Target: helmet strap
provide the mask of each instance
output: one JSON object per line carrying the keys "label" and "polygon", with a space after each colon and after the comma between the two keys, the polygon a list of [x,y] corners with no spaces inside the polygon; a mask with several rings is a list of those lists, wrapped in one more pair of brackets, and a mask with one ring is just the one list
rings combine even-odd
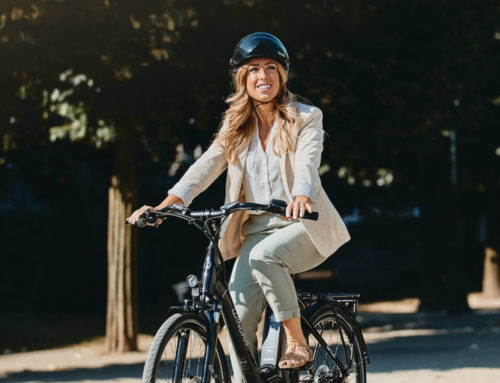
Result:
{"label": "helmet strap", "polygon": [[265,102],[261,102],[253,105],[254,110],[255,109],[259,106],[267,104],[272,102],[276,100],[278,100],[278,102],[281,102],[283,98],[284,94],[283,90],[281,90],[279,94],[276,97],[269,101]]}
{"label": "helmet strap", "polygon": [[266,102],[261,102],[253,105],[254,110],[255,109],[259,106],[267,104],[272,102],[278,98],[275,98],[271,100]]}

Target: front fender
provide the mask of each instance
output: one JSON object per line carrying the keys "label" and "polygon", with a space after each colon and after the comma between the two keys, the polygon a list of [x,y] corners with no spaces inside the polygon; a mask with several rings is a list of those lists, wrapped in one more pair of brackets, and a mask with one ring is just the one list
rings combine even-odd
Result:
{"label": "front fender", "polygon": [[168,312],[168,318],[172,315],[177,313],[182,314],[186,314],[186,313],[199,315],[204,318],[206,317],[203,313],[203,309],[190,306],[184,306],[186,305],[182,306],[173,306],[169,307]]}

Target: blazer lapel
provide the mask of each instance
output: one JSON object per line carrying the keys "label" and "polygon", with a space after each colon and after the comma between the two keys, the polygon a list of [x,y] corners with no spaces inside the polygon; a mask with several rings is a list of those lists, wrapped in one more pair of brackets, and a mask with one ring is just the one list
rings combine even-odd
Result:
{"label": "blazer lapel", "polygon": [[288,174],[287,162],[289,159],[289,153],[287,150],[286,154],[281,156],[280,159],[280,166],[282,181],[284,188],[285,192],[290,200],[292,200],[291,191],[290,187],[289,180],[293,182],[293,176],[292,174]]}
{"label": "blazer lapel", "polygon": [[[290,152],[287,149],[286,154],[280,157],[280,167],[282,179],[283,184],[285,192],[291,202],[292,198],[292,193],[291,193],[293,185],[294,179],[294,170],[293,166],[295,157],[295,151]],[[297,142],[298,132],[298,127],[297,130],[293,135],[295,142],[295,146]]]}
{"label": "blazer lapel", "polygon": [[226,194],[227,198],[226,202],[232,202],[238,200],[242,186],[242,182],[244,174],[245,168],[246,158],[248,151],[248,146],[237,155],[237,160],[235,164],[229,163],[228,168],[229,190],[226,190]]}

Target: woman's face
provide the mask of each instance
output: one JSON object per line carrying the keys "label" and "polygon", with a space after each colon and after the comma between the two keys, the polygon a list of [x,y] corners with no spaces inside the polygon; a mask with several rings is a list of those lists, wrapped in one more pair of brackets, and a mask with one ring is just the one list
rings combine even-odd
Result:
{"label": "woman's face", "polygon": [[267,102],[272,100],[277,96],[280,89],[280,79],[277,62],[268,58],[255,58],[250,60],[247,64],[249,67],[246,80],[246,87],[248,95],[254,100],[260,102]]}

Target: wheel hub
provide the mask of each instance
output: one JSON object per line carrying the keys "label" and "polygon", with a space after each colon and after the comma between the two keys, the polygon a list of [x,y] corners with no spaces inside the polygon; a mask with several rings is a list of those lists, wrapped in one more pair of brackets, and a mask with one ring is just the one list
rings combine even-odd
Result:
{"label": "wheel hub", "polygon": [[339,375],[337,371],[334,371],[329,368],[330,367],[326,365],[322,365],[317,368],[317,369],[314,375],[314,379],[311,381],[314,383],[342,383],[343,381],[342,379]]}

